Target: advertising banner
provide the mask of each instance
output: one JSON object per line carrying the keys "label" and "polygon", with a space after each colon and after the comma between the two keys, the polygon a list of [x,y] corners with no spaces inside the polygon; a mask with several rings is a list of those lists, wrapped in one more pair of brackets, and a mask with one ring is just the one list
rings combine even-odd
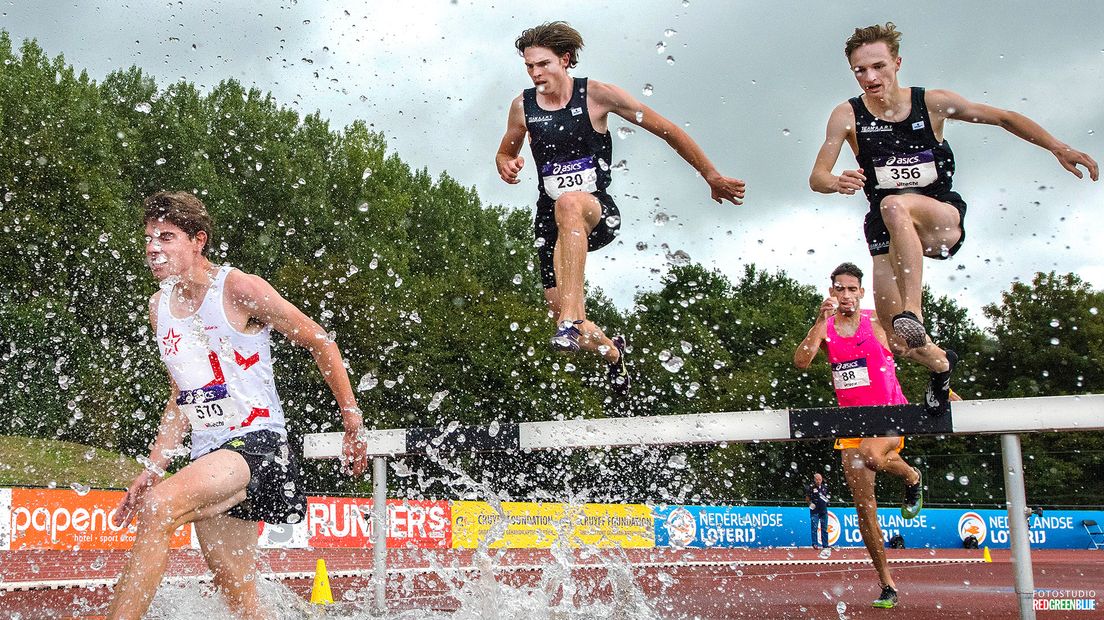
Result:
{"label": "advertising banner", "polygon": [[[134,541],[136,528],[133,523],[118,529],[111,524],[111,518],[124,495],[122,491],[90,491],[83,495],[69,489],[11,489],[10,546],[11,550],[30,549],[127,549]],[[188,547],[191,542],[191,525],[184,525],[176,531],[169,542],[173,548]]]}
{"label": "advertising banner", "polygon": [[[813,545],[809,511],[802,507],[663,506],[654,508],[656,547],[796,547]],[[878,511],[878,519],[885,541],[896,535],[902,535],[907,547],[961,548],[964,539],[972,534],[980,546],[1006,548],[1010,547],[1007,511],[994,509],[956,509],[926,508],[914,520],[903,519],[896,506],[888,506]],[[1089,548],[1090,541],[1081,521],[1088,519],[1104,522],[1104,511],[1056,511],[1027,518],[1029,536],[1033,548]],[[842,507],[828,510],[829,545],[858,548],[863,545],[854,508]]]}
{"label": "advertising banner", "polygon": [[[334,497],[308,497],[308,510],[306,527],[307,543],[310,547],[372,547],[372,500],[368,498]],[[443,501],[397,500],[387,500],[388,519],[387,548],[450,548],[452,544],[450,528],[452,520],[449,502]]]}
{"label": "advertising banner", "polygon": [[11,489],[4,488],[0,488],[0,551],[8,550],[10,546],[11,504]]}
{"label": "advertising banner", "polygon": [[488,502],[457,501],[453,503],[453,548],[474,548],[489,535],[492,539],[490,548],[550,548],[559,538],[572,547],[582,546],[636,548],[650,548],[654,546],[654,524],[650,509],[643,505],[587,504],[579,505],[556,503],[502,502],[501,506],[505,519]]}

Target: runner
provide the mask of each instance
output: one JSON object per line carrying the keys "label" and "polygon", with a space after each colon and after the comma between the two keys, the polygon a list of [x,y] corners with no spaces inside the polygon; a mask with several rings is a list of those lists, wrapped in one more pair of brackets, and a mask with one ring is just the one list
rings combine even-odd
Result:
{"label": "runner", "polygon": [[[902,404],[907,403],[895,373],[895,361],[889,349],[886,334],[873,312],[859,309],[865,291],[862,285],[863,272],[853,263],[842,263],[832,273],[829,295],[821,304],[816,320],[808,334],[795,351],[794,365],[802,369],[808,368],[819,350],[824,349],[832,368],[834,387],[840,407]],[[854,498],[860,533],[880,579],[882,591],[873,607],[893,608],[897,602],[897,589],[887,564],[882,532],[878,522],[875,492],[875,473],[884,472],[902,479],[906,484],[901,513],[907,519],[915,518],[923,506],[921,471],[906,464],[898,454],[904,445],[904,437],[837,438],[835,448],[840,450],[845,477]]]}
{"label": "runner", "polygon": [[558,329],[550,342],[556,350],[598,352],[608,363],[611,386],[621,393],[629,388],[624,337],[608,338],[594,323],[586,319],[583,283],[586,254],[610,243],[618,233],[621,214],[607,190],[611,179],[612,144],[607,118],[611,112],[663,139],[704,177],[714,200],[742,204],[745,182],[722,176],[686,132],[615,85],[570,76],[568,70],[576,66],[583,43],[581,35],[566,23],[558,20],[525,30],[515,42],[534,85],[511,102],[507,128],[495,159],[502,180],[513,185],[520,182],[518,176],[525,162],[519,154],[527,132],[538,177],[539,194],[534,229],[545,298]]}
{"label": "runner", "polygon": [[[951,189],[955,163],[949,144],[942,138],[946,119],[1001,126],[1018,137],[1051,151],[1065,169],[1082,179],[1078,165],[1085,167],[1094,182],[1099,177],[1096,161],[1056,139],[1036,123],[1020,114],[969,101],[951,91],[899,86],[898,82],[900,33],[892,22],[856,29],[843,50],[864,93],[835,107],[828,122],[826,138],[817,156],[809,182],[815,192],[851,195],[863,189],[871,205],[863,226],[872,261],[876,312],[884,324],[893,326],[889,342],[894,352],[917,361],[932,371],[924,402],[930,414],[939,416],[949,410],[949,383],[958,356],[935,345],[926,334],[921,309],[923,257],[945,259],[954,255],[965,241],[966,202]],[[860,168],[832,173],[845,141],[855,154]]]}
{"label": "runner", "polygon": [[[213,230],[204,203],[188,192],[159,192],[143,201],[147,261],[162,288],[150,299],[150,316],[162,359],[168,368],[171,393],[149,456],[152,465],[135,479],[112,519],[117,528],[137,517],[137,536],[126,568],[116,586],[108,618],[141,618],[149,607],[166,568],[170,535],[183,524],[193,523],[207,564],[232,613],[241,618],[270,618],[256,591],[255,553],[259,521],[296,523],[305,517],[306,499],[298,478],[297,458],[289,450],[280,399],[274,387],[269,335],[274,328],[294,343],[310,351],[341,408],[345,431],[343,450],[345,466],[357,475],[364,471],[366,460],[361,418],[339,349],[325,330],[284,299],[263,279],[226,266],[216,267],[204,256]],[[191,463],[168,478],[163,475],[172,455],[191,428]]]}

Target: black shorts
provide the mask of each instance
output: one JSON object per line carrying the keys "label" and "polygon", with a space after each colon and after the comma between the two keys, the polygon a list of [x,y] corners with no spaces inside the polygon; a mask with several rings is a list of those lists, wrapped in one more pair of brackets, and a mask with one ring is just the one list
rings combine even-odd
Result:
{"label": "black shorts", "polygon": [[[546,289],[556,287],[554,263],[554,251],[558,234],[558,229],[555,219],[554,202],[543,195],[538,201],[536,215],[534,221],[534,236],[536,241],[542,285]],[[588,252],[604,247],[613,241],[619,233],[620,223],[620,213],[612,198],[605,191],[591,192],[598,200],[601,206],[601,218],[588,236]]]}
{"label": "black shorts", "polygon": [[[880,205],[871,205],[871,209],[866,215],[864,223],[864,231],[870,256],[886,255],[889,251],[890,235],[881,215]],[[957,243],[949,249],[946,254],[940,253],[926,256],[940,260],[949,258],[955,255],[965,241],[966,233],[964,224],[967,206],[959,194],[951,191],[932,197],[953,206],[958,210],[960,217],[959,225],[961,234]]]}
{"label": "black shorts", "polygon": [[218,449],[232,450],[242,455],[250,469],[250,478],[246,491],[246,498],[227,512],[228,516],[248,521],[263,521],[267,523],[297,523],[302,521],[306,514],[307,502],[299,477],[298,463],[285,438],[273,431],[261,430],[229,440]]}

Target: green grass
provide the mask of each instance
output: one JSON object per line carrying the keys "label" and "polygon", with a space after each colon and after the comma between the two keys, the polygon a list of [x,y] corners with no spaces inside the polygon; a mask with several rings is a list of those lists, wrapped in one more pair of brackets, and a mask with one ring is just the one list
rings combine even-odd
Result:
{"label": "green grass", "polygon": [[142,466],[132,459],[113,452],[75,443],[18,436],[0,436],[0,487],[48,486],[52,483],[59,488],[67,488],[74,482],[94,488],[126,488],[135,476],[142,471]]}

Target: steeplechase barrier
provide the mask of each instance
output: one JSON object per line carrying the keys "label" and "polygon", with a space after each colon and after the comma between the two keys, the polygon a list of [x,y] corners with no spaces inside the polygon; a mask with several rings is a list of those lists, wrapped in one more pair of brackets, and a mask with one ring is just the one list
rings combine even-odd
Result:
{"label": "steeplechase barrier", "polygon": [[[387,458],[408,454],[547,450],[817,440],[845,437],[1000,434],[1015,584],[1021,619],[1035,619],[1034,590],[1020,433],[1104,430],[1104,395],[1090,395],[960,401],[945,416],[931,417],[918,405],[835,408],[779,409],[623,418],[580,419],[481,426],[451,424],[444,428],[377,429],[366,433],[367,451],[373,462],[373,521],[384,526],[374,528],[373,564],[374,602],[377,611],[385,611],[387,500]],[[321,433],[305,436],[304,451],[305,458],[337,458],[341,455],[343,433]]]}

